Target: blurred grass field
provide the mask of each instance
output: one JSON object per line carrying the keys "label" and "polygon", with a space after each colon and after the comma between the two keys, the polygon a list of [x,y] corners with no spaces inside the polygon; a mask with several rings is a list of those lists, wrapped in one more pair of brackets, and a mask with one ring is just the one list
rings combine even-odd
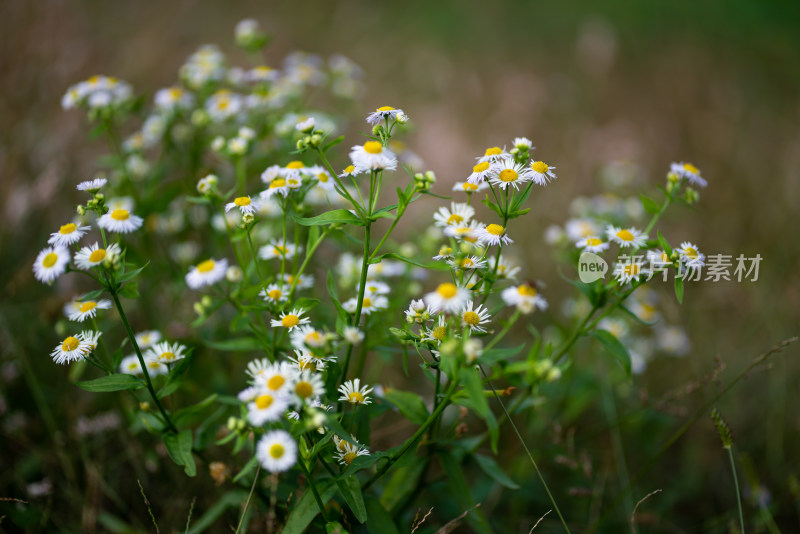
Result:
{"label": "blurred grass field", "polygon": [[[590,404],[602,396],[604,367],[584,343],[570,388],[553,385],[551,402],[526,421],[525,435],[559,502],[580,532],[602,517],[600,532],[622,532],[631,527],[622,488],[618,440],[622,443],[628,476],[634,480],[633,504],[654,489],[663,489],[640,506],[639,532],[734,532],[735,498],[728,461],[706,413],[639,478],[635,478],[670,437],[758,355],[800,331],[800,241],[795,237],[800,191],[800,4],[793,2],[573,2],[322,2],[264,4],[257,2],[9,2],[0,3],[0,203],[3,294],[0,306],[0,496],[29,502],[0,501],[0,516],[13,517],[28,532],[89,532],[153,530],[135,480],[140,479],[162,528],[182,529],[193,497],[198,517],[223,493],[208,476],[187,480],[142,433],[131,440],[123,422],[104,432],[80,420],[112,411],[119,398],[81,393],[47,355],[56,339],[51,329],[69,292],[59,294],[33,280],[30,265],[52,227],[71,214],[80,198],[70,185],[93,174],[104,145],[87,137],[88,128],[79,113],[63,113],[58,101],[69,84],[97,73],[118,76],[147,94],[172,82],[179,64],[201,43],[219,43],[232,58],[244,59],[232,44],[232,27],[243,17],[257,17],[275,38],[266,58],[277,63],[289,50],[345,54],[366,70],[363,107],[347,111],[355,136],[365,110],[387,104],[404,108],[416,125],[408,144],[437,174],[442,193],[468,169],[473,155],[514,135],[531,137],[539,155],[558,166],[558,179],[533,199],[533,224],[517,233],[529,274],[545,282],[552,307],[569,294],[542,236],[547,225],[563,223],[573,197],[602,193],[601,170],[624,161],[640,187],[653,192],[672,161],[691,160],[710,181],[695,209],[675,208],[663,223],[671,240],[695,239],[706,252],[763,257],[758,282],[691,283],[682,307],[667,305],[671,320],[685,327],[693,348],[686,359],[655,360],[646,373],[616,391],[619,427],[594,418],[605,410]],[[754,532],[800,532],[800,469],[797,344],[756,369],[716,404],[733,430],[748,520]],[[524,484],[516,491],[475,488],[498,531],[526,532],[549,505],[511,433],[503,437],[510,472]],[[436,483],[420,496],[420,507],[435,506]],[[549,516],[538,530],[556,533],[559,524]],[[725,364],[718,377],[705,381],[719,363]],[[437,510],[443,520],[462,510]],[[44,479],[52,486],[49,492],[33,486]],[[671,303],[670,287],[664,287],[662,299]],[[414,213],[428,222],[424,205]],[[7,519],[0,528],[17,531]],[[225,517],[235,526],[236,510]]]}

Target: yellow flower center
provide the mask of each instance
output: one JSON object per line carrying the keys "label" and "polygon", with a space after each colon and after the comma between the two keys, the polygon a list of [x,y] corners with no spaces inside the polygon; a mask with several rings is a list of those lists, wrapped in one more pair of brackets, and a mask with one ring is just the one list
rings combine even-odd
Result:
{"label": "yellow flower center", "polygon": [[62,346],[62,351],[75,351],[79,346],[80,342],[76,337],[70,336],[63,341]]}
{"label": "yellow flower center", "polygon": [[154,360],[150,360],[152,361],[147,362],[147,366],[153,369],[156,369],[160,367],[161,366],[160,362]]}
{"label": "yellow flower center", "polygon": [[280,443],[276,443],[270,446],[269,452],[270,456],[274,459],[282,458],[285,452],[284,448]]}
{"label": "yellow flower center", "polygon": [[255,399],[255,403],[258,408],[262,410],[269,408],[272,404],[274,400],[272,396],[267,394],[264,394],[259,396]]}
{"label": "yellow flower center", "polygon": [[621,230],[616,234],[619,239],[623,241],[632,241],[634,238],[633,234],[628,230],[626,229],[622,229],[624,230]]}
{"label": "yellow flower center", "polygon": [[497,236],[502,236],[505,231],[504,227],[500,225],[494,224],[490,224],[486,227],[486,231],[491,234]]}
{"label": "yellow flower center", "polygon": [[248,197],[237,197],[234,201],[235,205],[240,207],[244,207],[250,205],[252,200]]}
{"label": "yellow flower center", "polygon": [[271,182],[269,187],[272,189],[276,188],[283,187],[286,185],[286,181],[284,179],[278,178]]}
{"label": "yellow flower center", "polygon": [[362,307],[367,308],[372,306],[372,302],[370,298],[369,297],[365,297],[362,302]]}
{"label": "yellow flower center", "polygon": [[353,452],[347,452],[343,457],[344,460],[347,465],[350,465],[352,462],[357,456],[357,454]]}
{"label": "yellow flower center", "polygon": [[462,318],[465,323],[471,326],[477,326],[480,322],[480,318],[478,314],[473,311],[468,311],[463,314]]}
{"label": "yellow flower center", "polygon": [[467,182],[466,182],[462,184],[462,189],[469,192],[476,191],[478,188],[478,184],[474,184]]}
{"label": "yellow flower center", "polygon": [[461,266],[464,267],[469,267],[473,266],[474,263],[472,259],[470,258],[464,258],[461,262]]}
{"label": "yellow flower center", "polygon": [[443,246],[439,251],[439,255],[448,255],[452,254],[453,251],[451,247],[449,247]]}
{"label": "yellow flower center", "polygon": [[438,326],[434,328],[432,332],[432,336],[436,339],[440,341],[444,339],[446,335],[446,331],[447,331],[445,326]]}
{"label": "yellow flower center", "polygon": [[382,112],[392,111],[396,108],[394,108],[390,106],[382,106],[377,109],[377,111]]}
{"label": "yellow flower center", "polygon": [[79,309],[81,313],[85,313],[90,311],[96,307],[98,304],[94,301],[87,301],[82,304]]}
{"label": "yellow flower center", "polygon": [[481,162],[473,167],[473,172],[478,173],[486,171],[490,166],[489,162]]}
{"label": "yellow flower center", "polygon": [[205,273],[209,272],[214,269],[215,265],[215,261],[211,258],[200,263],[197,267],[197,271],[201,273]]}
{"label": "yellow flower center", "polygon": [[684,250],[684,254],[691,259],[696,259],[699,255],[696,249],[695,249],[691,247],[686,247]]}
{"label": "yellow flower center", "polygon": [[169,90],[169,94],[173,99],[177,99],[182,95],[183,91],[181,88],[174,87]]}
{"label": "yellow flower center", "polygon": [[499,179],[504,182],[512,182],[517,180],[519,174],[515,170],[511,169],[503,169],[499,174]]}
{"label": "yellow flower center", "polygon": [[129,212],[124,209],[115,209],[111,214],[111,218],[120,221],[128,220],[130,216]]}
{"label": "yellow flower center", "polygon": [[634,276],[638,275],[640,271],[640,266],[637,264],[630,264],[626,266],[623,268],[625,274],[629,275]]}
{"label": "yellow flower center", "polygon": [[684,163],[683,166],[684,170],[694,174],[698,174],[701,172],[700,171],[697,167],[690,163]]}
{"label": "yellow flower center", "polygon": [[89,259],[90,263],[98,263],[104,260],[106,255],[106,249],[97,249],[90,254]]}
{"label": "yellow flower center", "polygon": [[285,255],[287,251],[288,250],[284,247],[280,246],[277,246],[273,247],[273,253],[277,255]]}
{"label": "yellow flower center", "polygon": [[228,108],[229,104],[229,100],[226,98],[224,98],[219,100],[217,105],[220,110],[224,110]]}
{"label": "yellow flower center", "polygon": [[447,218],[446,224],[460,223],[464,220],[463,216],[455,213],[451,215]]}
{"label": "yellow flower center", "polygon": [[382,144],[377,141],[367,141],[363,146],[364,150],[368,153],[373,154],[379,154],[382,152],[383,148]]}
{"label": "yellow flower center", "polygon": [[546,173],[549,169],[548,165],[542,161],[537,161],[533,163],[532,162],[531,168],[536,172],[542,174]]}
{"label": "yellow flower center", "polygon": [[321,335],[316,330],[314,331],[309,333],[305,336],[305,340],[307,343],[312,342],[310,343],[319,342],[321,339]]}
{"label": "yellow flower center", "polygon": [[285,378],[281,375],[273,375],[267,382],[268,387],[273,390],[277,390],[281,388],[285,382]]}
{"label": "yellow flower center", "polygon": [[586,244],[590,246],[597,246],[601,244],[602,244],[602,240],[597,238],[591,238],[587,239]]}
{"label": "yellow flower center", "polygon": [[52,252],[47,254],[44,258],[42,262],[42,264],[45,268],[49,268],[53,267],[58,259],[58,255]]}
{"label": "yellow flower center", "polygon": [[283,327],[290,328],[297,326],[299,323],[299,317],[293,314],[288,314],[281,319],[281,323]]}
{"label": "yellow flower center", "polygon": [[279,300],[282,295],[282,291],[279,289],[273,289],[268,292],[268,296],[272,299],[275,300]]}
{"label": "yellow flower center", "polygon": [[317,177],[319,181],[323,183],[327,183],[329,179],[328,175],[325,173],[320,173]]}
{"label": "yellow flower center", "polygon": [[498,147],[490,147],[492,148],[487,148],[485,152],[485,156],[497,156],[502,154],[502,149]]}
{"label": "yellow flower center", "polygon": [[303,162],[295,160],[295,161],[290,162],[286,167],[288,169],[299,169],[304,168],[304,166]]}
{"label": "yellow flower center", "polygon": [[304,399],[310,397],[313,393],[313,386],[309,382],[305,381],[299,381],[295,386],[295,393],[300,397]]}
{"label": "yellow flower center", "polygon": [[166,352],[161,353],[160,358],[162,360],[170,361],[175,360],[176,356],[173,352],[169,351],[164,351]]}
{"label": "yellow flower center", "polygon": [[349,165],[344,169],[344,173],[350,174],[354,172],[355,171],[355,167],[353,165]]}
{"label": "yellow flower center", "polygon": [[68,224],[60,226],[60,228],[59,233],[63,235],[71,234],[72,233],[76,231],[77,227],[74,223],[68,223]]}
{"label": "yellow flower center", "polygon": [[526,284],[518,286],[517,290],[520,295],[528,297],[533,297],[537,295],[536,289]]}
{"label": "yellow flower center", "polygon": [[363,395],[359,392],[357,391],[353,391],[353,392],[349,394],[349,401],[352,403],[363,403],[365,399]]}
{"label": "yellow flower center", "polygon": [[436,291],[442,297],[446,299],[450,299],[456,296],[458,289],[456,285],[452,283],[444,283],[439,285]]}

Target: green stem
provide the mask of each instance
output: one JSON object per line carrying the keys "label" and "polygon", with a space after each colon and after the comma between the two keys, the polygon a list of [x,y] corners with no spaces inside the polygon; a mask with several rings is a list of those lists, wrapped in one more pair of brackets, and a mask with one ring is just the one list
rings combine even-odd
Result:
{"label": "green stem", "polygon": [[308,468],[302,458],[298,463],[305,475],[314,496],[323,518],[326,523],[330,522],[326,512],[325,507],[311,475]]}
{"label": "green stem", "polygon": [[[369,264],[371,223],[368,219],[365,228],[364,247],[359,286],[356,311],[354,317],[354,326],[358,327],[360,320],[362,310],[367,278],[367,273]],[[352,354],[353,345],[349,343],[341,377],[339,382],[342,383],[346,380],[348,368]]]}
{"label": "green stem", "polygon": [[737,496],[737,501],[739,518],[741,534],[745,534],[745,529],[744,524],[742,503],[741,496],[738,479],[737,472],[735,465],[732,447],[727,447],[728,452],[732,471],[734,480],[735,488]]}
{"label": "green stem", "polygon": [[487,352],[499,342],[510,330],[513,325],[519,317],[521,313],[519,309],[516,309],[502,330],[493,338],[491,342],[484,347],[484,352]]}
{"label": "green stem", "polygon": [[394,219],[390,226],[380,240],[372,252],[370,259],[373,259],[380,249],[385,242],[389,237],[395,228],[403,214],[405,210],[405,207],[402,208],[398,207],[398,210]]}
{"label": "green stem", "polygon": [[292,301],[293,296],[295,289],[300,277],[304,272],[311,258],[318,247],[326,236],[330,229],[326,229],[319,237],[309,248],[303,261],[293,279],[289,292],[288,301]]}
{"label": "green stem", "polygon": [[363,218],[364,212],[362,208],[347,191],[339,179],[337,174],[333,169],[326,157],[324,152],[317,146],[316,150],[320,157],[323,163],[326,167],[331,175],[332,178],[340,190],[340,193],[351,203],[362,218]]}
{"label": "green stem", "polygon": [[249,246],[255,267],[256,272],[259,279],[263,288],[266,285],[258,264],[258,257],[252,240],[251,233],[252,226],[247,228],[246,233]]}

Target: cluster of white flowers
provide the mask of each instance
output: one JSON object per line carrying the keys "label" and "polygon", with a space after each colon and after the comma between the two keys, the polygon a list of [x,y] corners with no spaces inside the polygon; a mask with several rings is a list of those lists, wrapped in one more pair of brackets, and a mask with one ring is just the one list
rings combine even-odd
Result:
{"label": "cluster of white flowers", "polygon": [[129,102],[132,96],[132,88],[128,83],[113,77],[95,75],[88,79],[71,86],[64,95],[61,102],[63,109],[69,109],[80,107],[91,109],[96,109],[116,107]]}

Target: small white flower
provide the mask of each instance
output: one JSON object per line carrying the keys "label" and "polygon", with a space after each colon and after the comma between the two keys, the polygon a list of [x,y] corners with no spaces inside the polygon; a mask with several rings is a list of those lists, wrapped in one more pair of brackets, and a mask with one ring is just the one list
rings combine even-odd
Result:
{"label": "small white flower", "polygon": [[449,282],[440,284],[435,291],[429,293],[424,296],[424,301],[434,310],[438,312],[441,311],[449,313],[458,313],[470,300],[472,291]]}
{"label": "small white flower", "polygon": [[699,252],[697,245],[690,242],[682,242],[679,248],[676,249],[681,259],[688,268],[697,268],[702,267],[705,263],[705,255]]}
{"label": "small white flower", "polygon": [[[288,392],[290,384],[297,372],[288,362],[278,362],[269,364],[265,367],[257,368],[255,361],[248,365],[248,373],[253,377],[255,384],[262,384],[269,390],[275,393]],[[265,360],[261,363],[267,363]]]}
{"label": "small white flower", "polygon": [[472,183],[468,181],[462,182],[456,182],[451,190],[458,192],[470,193],[474,193],[482,191],[489,188],[489,184],[485,181],[478,183]]}
{"label": "small white flower", "polygon": [[[496,257],[490,258],[489,267],[490,271],[495,272],[497,277],[503,279],[509,279],[514,280],[519,272],[521,268],[514,263],[509,261],[502,255],[496,260]],[[495,263],[497,263],[496,269],[495,267]]]}
{"label": "small white flower", "polygon": [[228,151],[231,155],[240,156],[244,155],[247,151],[249,147],[249,142],[245,139],[237,136],[233,138],[228,141],[227,146]]}
{"label": "small white flower", "polygon": [[433,342],[439,345],[448,337],[448,330],[447,321],[444,315],[439,315],[436,322],[432,327],[424,329],[421,333],[421,340],[426,341]]}
{"label": "small white flower", "polygon": [[422,324],[429,320],[434,313],[434,310],[421,299],[417,300],[412,300],[408,308],[405,312],[407,322]]}
{"label": "small white flower", "polygon": [[385,295],[390,293],[391,289],[389,285],[383,282],[375,280],[368,280],[365,286],[365,295]]}
{"label": "small white flower", "polygon": [[281,178],[276,178],[271,181],[266,189],[260,193],[261,199],[268,199],[277,194],[281,195],[285,197],[289,194],[291,190],[288,183],[287,184],[287,179]]}
{"label": "small white flower", "polygon": [[121,247],[115,243],[110,244],[107,249],[100,248],[99,244],[96,241],[94,244],[80,249],[76,254],[74,259],[77,267],[86,270],[88,270],[103,263],[106,258],[118,256],[122,253]]}
{"label": "small white flower", "polygon": [[362,387],[360,384],[360,378],[355,378],[357,379],[347,381],[338,388],[338,390],[341,395],[338,400],[351,403],[352,404],[359,404],[366,405],[371,403],[371,399],[368,395],[372,392],[373,388],[366,385]]}
{"label": "small white flower", "polygon": [[289,358],[289,362],[296,366],[299,371],[303,371],[318,372],[325,369],[328,358],[322,358],[318,357],[313,353],[304,349],[302,350],[295,350],[295,356]]}
{"label": "small white flower", "polygon": [[471,363],[481,356],[483,352],[483,344],[481,340],[477,338],[471,337],[464,342],[463,348],[467,363]]}
{"label": "small white flower", "polygon": [[395,170],[397,166],[397,160],[395,154],[390,150],[377,141],[370,140],[362,145],[353,146],[349,155],[353,164],[357,169],[364,170],[381,170],[386,169],[391,170]]}
{"label": "small white flower", "polygon": [[188,286],[192,289],[198,289],[204,286],[214,284],[222,280],[225,276],[228,266],[228,260],[223,258],[222,260],[208,259],[193,267],[185,277]]}
{"label": "small white flower", "polygon": [[620,262],[615,265],[614,275],[621,286],[622,285],[628,284],[633,281],[638,280],[642,275],[646,274],[642,261],[634,258],[633,260]]}
{"label": "small white flower", "polygon": [[576,242],[582,239],[598,235],[602,232],[601,228],[591,219],[569,219],[565,225],[565,231],[570,241]]}
{"label": "small white flower", "polygon": [[47,247],[38,254],[33,266],[34,275],[40,281],[44,283],[51,283],[57,278],[64,273],[70,260],[69,250],[64,247]]}
{"label": "small white flower", "polygon": [[109,212],[101,216],[98,220],[98,225],[105,230],[116,233],[130,233],[140,228],[143,223],[143,219],[135,215],[131,214],[129,210],[120,208]]}
{"label": "small white flower", "polygon": [[282,312],[279,319],[275,319],[271,320],[271,326],[285,328],[291,331],[293,328],[310,323],[310,319],[304,316],[303,318],[304,310],[300,309],[294,309],[289,312]]}
{"label": "small white flower", "polygon": [[177,361],[185,358],[186,347],[178,343],[160,342],[152,346],[144,356],[148,359],[153,359],[165,364],[173,363]]}
{"label": "small white flower", "polygon": [[467,256],[457,260],[453,259],[447,262],[453,267],[464,270],[472,270],[485,268],[487,264],[487,260],[483,258],[478,256],[473,255],[471,256]]}
{"label": "small white flower", "polygon": [[67,247],[79,241],[91,228],[90,226],[81,226],[74,223],[69,223],[61,226],[58,232],[53,232],[48,240],[48,243],[57,247]]}
{"label": "small white flower", "polygon": [[273,165],[268,167],[263,171],[261,175],[261,179],[263,183],[268,184],[280,176],[281,167],[278,165]]}
{"label": "small white flower", "polygon": [[142,375],[143,373],[141,365],[137,356],[135,354],[124,357],[121,362],[119,369],[121,373],[125,374],[138,375]]}
{"label": "small white flower", "polygon": [[111,301],[105,299],[97,301],[90,300],[78,303],[79,305],[77,309],[70,314],[69,319],[72,321],[83,322],[84,320],[94,318],[98,309],[111,309]]}
{"label": "small white flower", "polygon": [[646,243],[647,237],[645,234],[633,227],[626,229],[618,228],[608,224],[606,231],[606,235],[609,240],[618,244],[622,247],[629,247],[640,248]]}
{"label": "small white flower", "polygon": [[599,238],[595,236],[589,236],[576,242],[575,246],[589,252],[595,253],[599,253],[607,250],[610,246],[608,242],[604,242]]}
{"label": "small white flower", "polygon": [[490,224],[476,231],[477,238],[480,242],[488,245],[489,246],[494,246],[503,244],[506,245],[511,243],[514,241],[506,234],[506,230],[503,226],[496,224]]}
{"label": "small white flower", "polygon": [[268,390],[259,388],[248,388],[248,390],[255,389],[255,393],[249,401],[247,405],[248,413],[247,417],[249,422],[254,426],[260,426],[267,422],[279,420],[288,407],[288,400],[285,395],[280,394],[276,394]]}
{"label": "small white flower", "polygon": [[378,108],[367,116],[366,121],[373,126],[384,120],[394,120],[398,114],[404,113],[402,109],[396,109],[390,106],[383,106]]}
{"label": "small white flower", "polygon": [[483,228],[482,224],[475,220],[472,220],[467,224],[447,226],[444,230],[444,234],[449,237],[452,237],[458,240],[462,240],[471,243],[477,243],[480,233]]}
{"label": "small white flower", "polygon": [[492,185],[495,185],[504,190],[512,185],[516,191],[521,184],[522,185],[532,180],[533,174],[528,168],[521,164],[516,163],[512,158],[504,158],[493,167],[493,171],[489,180]]}
{"label": "small white flower", "polygon": [[259,294],[263,298],[268,302],[275,303],[283,302],[287,300],[288,295],[288,291],[284,291],[284,290],[278,283],[273,283],[268,285],[264,290],[263,288]]}
{"label": "small white flower", "polygon": [[551,180],[556,178],[556,174],[551,171],[557,167],[547,165],[544,161],[532,161],[531,166],[531,179],[538,185],[544,186]]}
{"label": "small white flower", "polygon": [[352,444],[344,440],[334,436],[337,452],[335,453],[335,457],[340,464],[344,466],[348,466],[359,456],[370,455],[369,450],[359,444]]}
{"label": "small white flower", "polygon": [[[361,311],[362,315],[368,315],[376,311],[388,308],[388,299],[381,295],[372,295],[363,297]],[[358,305],[358,301],[357,298],[352,298],[342,303],[342,307],[349,313],[356,313]]]}
{"label": "small white flower", "polygon": [[363,169],[359,169],[352,165],[348,165],[343,171],[342,173],[338,175],[341,178],[354,177],[363,172]]}
{"label": "small white flower", "polygon": [[441,227],[467,225],[475,213],[474,208],[464,203],[451,202],[449,210],[447,207],[440,207],[437,213],[434,214],[435,225]]}
{"label": "small white flower", "polygon": [[288,178],[300,178],[302,174],[306,173],[308,170],[302,161],[296,160],[290,162],[284,167],[279,169],[279,173],[281,177]]}
{"label": "small white flower", "polygon": [[533,149],[532,142],[530,139],[523,137],[517,137],[512,142],[513,146],[518,149],[524,149],[529,150]]}
{"label": "small white flower", "polygon": [[502,291],[501,296],[505,303],[510,306],[515,306],[524,313],[530,313],[536,309],[545,310],[548,305],[546,300],[540,296],[535,288],[527,284],[520,284],[522,285],[509,287]]}
{"label": "small white flower", "polygon": [[[467,179],[467,183],[473,185],[485,184],[489,176],[495,172],[495,169],[489,161],[482,161],[473,166],[472,172]],[[465,186],[464,191],[468,190]]]}
{"label": "small white flower", "polygon": [[352,326],[348,326],[344,328],[342,335],[345,340],[350,344],[354,345],[360,343],[364,338],[364,333],[360,331],[357,327]]}
{"label": "small white flower", "polygon": [[[310,288],[314,286],[314,279],[313,275],[307,274],[300,274],[295,285],[298,290]],[[289,288],[295,279],[294,275],[287,273],[284,276],[284,284],[288,284]]]}
{"label": "small white flower", "polygon": [[670,169],[672,173],[674,173],[680,177],[688,180],[692,184],[702,187],[707,187],[707,181],[701,176],[701,172],[697,167],[690,163],[680,162],[682,163],[672,163]]}
{"label": "small white flower", "polygon": [[273,239],[267,244],[260,248],[259,253],[259,257],[264,260],[275,259],[282,259],[289,260],[295,257],[298,252],[302,252],[302,247],[297,247],[291,243],[283,243],[277,239]]}
{"label": "small white flower", "polygon": [[103,178],[97,178],[95,179],[89,180],[79,183],[76,187],[77,190],[82,191],[95,192],[102,188],[107,183],[107,179]]}
{"label": "small white flower", "polygon": [[91,345],[83,339],[80,333],[75,336],[67,336],[51,353],[51,358],[58,364],[70,363],[76,361],[84,359],[87,355],[91,353]]}
{"label": "small white flower", "polygon": [[271,473],[278,473],[286,471],[292,467],[297,461],[297,445],[289,433],[283,430],[274,430],[265,434],[258,443],[256,450],[256,456],[262,466]]}
{"label": "small white flower", "polygon": [[248,196],[242,196],[234,199],[234,201],[226,204],[225,209],[226,212],[230,211],[231,209],[238,208],[242,214],[253,214],[259,209],[258,204],[258,200],[253,200]]}
{"label": "small white flower", "polygon": [[296,124],[295,128],[300,132],[309,132],[313,130],[315,126],[315,120],[313,116],[307,119],[300,122]]}
{"label": "small white flower", "polygon": [[473,307],[473,302],[470,300],[460,312],[461,323],[462,327],[468,327],[471,331],[481,333],[486,332],[486,329],[482,326],[490,321],[490,316],[488,310],[482,305],[478,305],[477,307]]}
{"label": "small white flower", "polygon": [[293,347],[298,349],[305,350],[306,348],[317,349],[324,347],[327,343],[328,339],[324,331],[318,330],[310,325],[304,325],[292,330],[290,334],[290,341]]}
{"label": "small white flower", "polygon": [[146,349],[161,341],[162,337],[161,333],[156,330],[150,330],[148,331],[143,331],[135,334],[135,338],[136,342],[140,349]]}
{"label": "small white flower", "polygon": [[506,152],[504,148],[496,147],[490,147],[485,150],[484,155],[477,158],[478,162],[486,162],[493,163],[504,159],[509,158],[510,155]]}
{"label": "small white flower", "polygon": [[154,98],[155,107],[164,112],[171,113],[181,109],[188,109],[193,105],[194,101],[192,94],[180,87],[174,86],[172,87],[164,88],[157,91]]}
{"label": "small white flower", "polygon": [[303,403],[311,401],[320,397],[325,394],[325,389],[324,384],[320,375],[304,370],[294,375],[287,389],[291,396],[291,403],[299,408]]}

